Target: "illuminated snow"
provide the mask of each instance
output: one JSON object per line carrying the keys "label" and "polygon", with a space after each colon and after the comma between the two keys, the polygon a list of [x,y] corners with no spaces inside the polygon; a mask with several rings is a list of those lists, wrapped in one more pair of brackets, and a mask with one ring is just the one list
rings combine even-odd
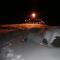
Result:
{"label": "illuminated snow", "polygon": [[[13,41],[13,43],[10,42],[13,47],[13,48],[11,48],[9,46],[2,48],[2,50],[1,50],[1,55],[2,55],[3,60],[60,60],[60,48],[55,48],[53,47],[53,48],[52,47],[51,48],[49,46],[45,46],[43,43],[40,43],[41,42],[40,40],[42,40],[42,38],[40,37],[39,33],[37,36],[36,33],[33,34],[33,33],[28,34],[26,37],[28,38],[28,42],[27,42],[28,44],[23,43],[22,45],[19,45],[20,43],[19,44],[17,42]],[[56,36],[60,36],[60,32],[59,32],[60,30],[56,30],[55,28],[53,31],[47,31],[46,34],[44,35],[44,38],[46,38],[49,44],[53,42]],[[20,39],[18,37],[15,39],[17,41],[19,40],[20,41]],[[35,42],[35,45],[33,45],[33,43],[31,44],[32,41]],[[12,41],[13,39],[11,39]],[[37,45],[36,43],[38,43]],[[23,36],[24,37],[25,35]],[[31,41],[31,40],[33,40]],[[23,39],[22,39],[23,40]],[[15,45],[16,44],[16,45]],[[0,60],[1,60],[1,59]]]}

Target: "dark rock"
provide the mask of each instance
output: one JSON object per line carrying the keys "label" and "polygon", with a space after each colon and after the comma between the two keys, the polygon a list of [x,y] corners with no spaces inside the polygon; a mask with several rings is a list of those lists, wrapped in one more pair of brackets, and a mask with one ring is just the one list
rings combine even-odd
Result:
{"label": "dark rock", "polygon": [[27,42],[28,39],[26,38],[28,37],[24,38],[24,42]]}
{"label": "dark rock", "polygon": [[56,38],[53,42],[52,45],[55,47],[60,47],[60,36],[56,36]]}
{"label": "dark rock", "polygon": [[48,44],[47,39],[44,38],[42,42],[46,45]]}

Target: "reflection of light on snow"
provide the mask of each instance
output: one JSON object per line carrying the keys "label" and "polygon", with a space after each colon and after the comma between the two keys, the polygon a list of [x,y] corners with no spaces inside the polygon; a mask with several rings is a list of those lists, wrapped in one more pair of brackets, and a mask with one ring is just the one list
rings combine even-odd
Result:
{"label": "reflection of light on snow", "polygon": [[40,45],[44,45],[41,41]]}
{"label": "reflection of light on snow", "polygon": [[14,50],[11,49],[7,47],[3,48],[3,49],[1,53],[4,60],[24,60],[22,56],[22,55],[15,54]]}
{"label": "reflection of light on snow", "polygon": [[12,60],[24,60],[22,57],[22,55],[13,55],[15,56],[10,59]]}
{"label": "reflection of light on snow", "polygon": [[8,53],[6,57],[6,60],[10,59],[11,60],[24,60],[22,57],[22,55],[18,55],[13,53]]}
{"label": "reflection of light on snow", "polygon": [[9,53],[9,55],[8,53],[6,57],[8,58],[9,57],[13,57],[15,55],[11,53]]}
{"label": "reflection of light on snow", "polygon": [[22,57],[18,55],[16,58],[18,59]]}

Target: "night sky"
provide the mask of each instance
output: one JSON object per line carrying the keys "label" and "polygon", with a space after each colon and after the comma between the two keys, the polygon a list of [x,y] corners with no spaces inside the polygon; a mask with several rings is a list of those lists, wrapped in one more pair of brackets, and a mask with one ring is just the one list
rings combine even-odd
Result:
{"label": "night sky", "polygon": [[[23,23],[25,18],[26,19],[28,15],[29,16],[29,13],[31,13],[34,10],[37,11],[39,13],[39,17],[41,17],[44,18],[44,21],[46,22],[46,24],[49,24],[49,25],[60,25],[59,18],[60,16],[58,14],[59,14],[59,6],[56,1],[47,1],[47,0],[21,0],[19,1],[19,0],[16,1],[7,1],[7,2],[5,1],[6,3],[3,3],[0,8],[1,11],[0,11],[0,24],[4,24],[5,23],[6,24],[7,23],[7,24],[11,24],[11,23]],[[8,2],[8,3],[7,3]]]}

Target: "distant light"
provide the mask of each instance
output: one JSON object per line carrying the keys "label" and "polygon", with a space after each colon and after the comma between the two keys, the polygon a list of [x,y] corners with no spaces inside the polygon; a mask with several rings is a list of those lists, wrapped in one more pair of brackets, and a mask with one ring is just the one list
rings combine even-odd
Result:
{"label": "distant light", "polygon": [[34,13],[32,13],[32,18],[35,18],[36,16],[36,14]]}

